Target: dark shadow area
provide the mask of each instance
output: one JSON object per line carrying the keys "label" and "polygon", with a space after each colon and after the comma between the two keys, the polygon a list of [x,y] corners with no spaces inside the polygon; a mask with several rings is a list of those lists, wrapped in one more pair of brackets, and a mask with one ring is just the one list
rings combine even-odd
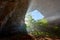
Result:
{"label": "dark shadow area", "polygon": [[18,34],[21,35],[27,35],[26,24],[25,23],[21,25],[11,24],[13,23],[9,22],[9,19],[4,27],[3,25],[3,27],[0,31],[0,38],[11,37],[11,36],[18,35]]}

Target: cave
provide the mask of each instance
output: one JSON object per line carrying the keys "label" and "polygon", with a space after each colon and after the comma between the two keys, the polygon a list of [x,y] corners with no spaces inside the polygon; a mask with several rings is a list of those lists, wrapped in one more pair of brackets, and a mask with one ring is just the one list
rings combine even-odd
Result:
{"label": "cave", "polygon": [[[16,38],[15,40],[17,39],[17,35],[20,35],[21,34],[21,35],[27,35],[28,34],[26,30],[26,27],[25,27],[25,15],[26,15],[26,13],[36,10],[40,11],[48,21],[50,24],[56,24],[59,25],[60,24],[60,21],[59,20],[60,20],[60,0],[30,0],[30,1],[29,0],[0,0],[0,39],[4,40],[3,39],[6,39],[6,40],[13,40],[13,38]],[[11,36],[13,36],[12,38]],[[18,37],[19,38],[19,36]],[[9,39],[9,38],[11,38]],[[15,35],[16,35],[16,36]],[[7,37],[7,38],[6,38]],[[22,38],[22,37],[21,37]],[[22,39],[23,40],[23,39]],[[25,39],[26,40],[26,39]]]}

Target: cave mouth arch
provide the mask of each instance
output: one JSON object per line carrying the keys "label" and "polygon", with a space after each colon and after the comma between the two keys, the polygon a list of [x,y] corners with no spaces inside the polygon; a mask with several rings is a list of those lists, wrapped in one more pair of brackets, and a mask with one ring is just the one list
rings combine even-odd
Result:
{"label": "cave mouth arch", "polygon": [[[34,25],[34,21],[37,22],[38,20],[42,20],[44,17],[41,12],[37,11],[39,10],[33,10],[35,11],[28,12],[26,13],[25,18],[26,29],[28,34],[31,34],[32,31],[35,31]],[[33,24],[32,25],[32,23],[33,23]],[[36,25],[35,24],[35,26],[36,26]],[[34,34],[33,33],[33,35],[34,35]]]}

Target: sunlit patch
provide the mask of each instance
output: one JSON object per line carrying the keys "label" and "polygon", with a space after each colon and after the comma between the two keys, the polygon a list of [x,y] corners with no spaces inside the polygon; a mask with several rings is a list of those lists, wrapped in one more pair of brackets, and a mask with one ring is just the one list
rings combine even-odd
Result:
{"label": "sunlit patch", "polygon": [[[44,23],[44,15],[43,17],[42,13],[37,10],[34,10],[34,11],[26,13],[25,18],[25,24],[27,25],[27,29],[26,27],[28,33],[32,32],[30,31],[35,31],[34,27],[34,21],[37,22],[35,21],[42,20],[43,19],[42,23],[43,21]],[[36,31],[38,32],[37,29]],[[33,24],[32,25],[32,23],[33,23]],[[35,32],[35,33],[36,33],[37,32]],[[40,32],[39,31],[39,33],[40,33]]]}
{"label": "sunlit patch", "polygon": [[25,18],[25,23],[27,24],[29,23],[27,23],[29,19],[27,18],[29,18],[28,15],[31,15],[34,20],[36,21],[44,18],[44,17],[41,12],[37,11],[39,10],[34,10],[34,11],[26,13]]}
{"label": "sunlit patch", "polygon": [[[60,27],[57,25],[50,24],[48,20],[47,21],[46,17],[44,17],[42,13],[40,11],[36,10],[35,10],[31,12],[28,12],[25,16],[25,20],[26,28],[28,33],[33,35],[36,36],[42,35],[47,36],[55,36],[53,35],[57,36],[60,36],[59,33],[60,35]],[[50,19],[51,17],[48,19],[51,20],[55,19],[55,18],[53,15],[52,19]]]}
{"label": "sunlit patch", "polygon": [[[35,20],[43,19],[44,17],[41,12],[37,11],[39,10],[35,10],[33,11],[26,14],[26,15],[30,14],[33,18]],[[27,19],[26,17],[25,19]]]}
{"label": "sunlit patch", "polygon": [[43,19],[44,17],[41,12],[37,11],[39,10],[33,10],[35,11],[30,12],[32,17],[33,17],[34,21],[35,20]]}

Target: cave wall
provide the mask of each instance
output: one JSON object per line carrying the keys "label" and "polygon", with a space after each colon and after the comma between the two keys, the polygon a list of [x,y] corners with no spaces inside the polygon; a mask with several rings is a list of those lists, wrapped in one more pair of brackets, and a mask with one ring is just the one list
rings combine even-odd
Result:
{"label": "cave wall", "polygon": [[[60,0],[33,0],[31,2],[30,8],[29,8],[29,4],[30,3],[29,0],[15,0],[15,1],[13,0],[11,1],[11,0],[2,0],[2,1],[0,0],[0,12],[1,12],[1,15],[0,15],[0,25],[1,27],[0,27],[0,38],[1,36],[3,37],[3,36],[10,35],[9,33],[15,34],[16,32],[18,33],[19,31],[22,34],[21,32],[23,32],[26,33],[27,31],[26,31],[26,27],[23,26],[26,24],[24,22],[25,15],[27,11],[27,8],[29,11],[31,11],[36,9],[39,10],[48,19],[48,18],[52,18],[52,19],[56,17],[56,18],[60,18],[60,4],[59,3],[60,3]],[[31,7],[33,7],[31,8]],[[1,34],[3,34],[1,35]],[[2,36],[2,35],[4,35]],[[29,9],[28,8],[29,8]],[[49,20],[50,20],[50,19]],[[24,30],[23,29],[24,29]]]}
{"label": "cave wall", "polygon": [[[51,21],[51,20],[55,20],[60,18],[60,4],[59,6],[60,0],[31,0],[31,4],[28,0],[14,0],[16,1],[12,0],[13,1],[7,0],[2,0],[4,1],[0,1],[0,13],[1,11],[0,15],[1,13],[0,18],[0,25],[2,26],[6,24],[7,22],[10,26],[10,24],[13,25],[11,24],[16,25],[22,25],[24,22],[25,15],[27,11],[29,12],[35,10],[39,10],[45,17],[46,18]],[[29,3],[30,3],[30,4],[29,5]]]}
{"label": "cave wall", "polygon": [[25,15],[27,11],[29,5],[29,1],[27,0],[0,0],[0,13],[1,11],[0,20],[0,37],[3,37],[15,35],[20,33],[21,34],[27,34],[26,27],[24,26],[26,26],[24,21]]}

